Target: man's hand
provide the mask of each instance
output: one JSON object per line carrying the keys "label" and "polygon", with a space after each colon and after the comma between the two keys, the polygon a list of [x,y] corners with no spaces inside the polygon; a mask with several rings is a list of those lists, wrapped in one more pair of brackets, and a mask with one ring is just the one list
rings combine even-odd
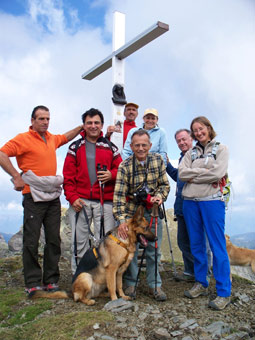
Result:
{"label": "man's hand", "polygon": [[14,186],[14,190],[18,191],[22,191],[24,189],[25,183],[20,175],[21,174],[16,175],[18,176],[12,177],[11,181],[13,182]]}
{"label": "man's hand", "polygon": [[112,179],[112,175],[110,171],[109,170],[103,171],[101,171],[101,170],[97,172],[97,176],[99,181],[101,181],[102,184],[104,184]]}
{"label": "man's hand", "polygon": [[128,236],[128,225],[125,221],[124,223],[120,224],[118,228],[118,236],[123,239],[125,240]]}
{"label": "man's hand", "polygon": [[163,201],[160,197],[156,196],[153,196],[152,198],[151,196],[150,203],[155,204],[153,203],[157,203],[159,205],[160,205],[164,202]]}
{"label": "man's hand", "polygon": [[84,204],[84,206],[86,206],[85,202],[81,199],[79,197],[78,199],[74,201],[72,205],[73,209],[77,212],[80,212]]}
{"label": "man's hand", "polygon": [[108,138],[110,138],[113,132],[121,132],[121,130],[120,126],[116,125],[112,125],[107,127],[107,131],[105,136]]}
{"label": "man's hand", "polygon": [[110,138],[110,136],[111,136],[114,131],[115,133],[115,126],[111,125],[113,126],[108,126],[107,129],[106,135],[104,135],[108,138]]}

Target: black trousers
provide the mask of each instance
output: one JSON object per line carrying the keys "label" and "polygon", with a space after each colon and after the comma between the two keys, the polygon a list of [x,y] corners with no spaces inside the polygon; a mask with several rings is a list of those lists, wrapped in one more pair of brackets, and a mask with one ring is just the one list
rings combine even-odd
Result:
{"label": "black trousers", "polygon": [[[60,275],[58,265],[61,253],[60,225],[61,211],[61,207],[59,198],[46,202],[34,202],[32,198],[31,194],[24,194],[23,197],[24,217],[23,230],[23,260],[25,287],[30,288],[36,286],[41,286],[41,284],[57,283]],[[43,273],[40,265],[38,261],[38,247],[42,224],[44,226],[45,238],[45,242],[43,262]]]}

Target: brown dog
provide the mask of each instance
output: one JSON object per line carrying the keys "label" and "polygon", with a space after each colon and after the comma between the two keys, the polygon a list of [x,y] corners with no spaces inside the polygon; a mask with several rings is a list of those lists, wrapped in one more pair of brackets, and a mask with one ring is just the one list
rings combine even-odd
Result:
{"label": "brown dog", "polygon": [[235,265],[244,266],[251,265],[252,270],[255,274],[255,250],[250,250],[252,249],[238,247],[232,244],[228,235],[225,235],[226,241],[227,250],[230,262],[231,265]]}
{"label": "brown dog", "polygon": [[[140,206],[133,217],[128,222],[128,235],[127,239],[120,239],[116,229],[106,236],[97,249],[92,251],[97,259],[96,266],[92,267],[91,263],[88,263],[88,257],[87,251],[79,264],[75,273],[72,286],[72,295],[75,302],[80,301],[88,305],[95,305],[95,300],[91,298],[98,297],[107,287],[111,300],[117,300],[117,295],[126,300],[132,299],[124,294],[122,286],[122,277],[127,268],[134,256],[137,240],[145,247],[149,241],[155,241],[156,237],[150,230],[148,222],[144,217],[144,208]],[[66,292],[61,291],[49,293],[42,291],[35,291],[31,298],[45,298],[60,299],[69,297]]]}

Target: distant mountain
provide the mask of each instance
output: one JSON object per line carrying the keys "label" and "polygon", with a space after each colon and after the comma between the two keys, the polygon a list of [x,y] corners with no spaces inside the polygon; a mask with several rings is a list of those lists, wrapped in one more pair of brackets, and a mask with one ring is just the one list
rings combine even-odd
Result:
{"label": "distant mountain", "polygon": [[232,243],[236,245],[236,246],[243,247],[251,249],[255,249],[255,232],[249,232],[251,233],[247,233],[231,236],[231,238],[230,239]]}
{"label": "distant mountain", "polygon": [[0,231],[1,234],[4,238],[6,242],[7,244],[9,240],[13,235],[14,234],[9,234],[1,232]]}

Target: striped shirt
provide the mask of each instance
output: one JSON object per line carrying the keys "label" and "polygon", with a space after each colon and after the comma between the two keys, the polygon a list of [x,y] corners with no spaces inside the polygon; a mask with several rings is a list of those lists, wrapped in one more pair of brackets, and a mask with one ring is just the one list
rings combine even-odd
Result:
{"label": "striped shirt", "polygon": [[[164,201],[166,200],[170,189],[170,187],[166,173],[166,169],[162,157],[158,154],[149,153],[144,164],[139,161],[135,158],[135,172],[133,177],[133,156],[131,156],[124,161],[119,165],[114,192],[113,205],[113,213],[118,222],[122,223],[126,222],[126,219],[133,216],[137,208],[138,204],[133,201],[132,199],[127,201],[126,197],[132,198],[134,193],[135,192],[142,187],[146,178],[146,171],[147,173],[147,186],[149,190],[149,194],[152,196],[158,196]],[[146,168],[148,163],[148,169]],[[134,179],[134,185],[132,184]]]}

